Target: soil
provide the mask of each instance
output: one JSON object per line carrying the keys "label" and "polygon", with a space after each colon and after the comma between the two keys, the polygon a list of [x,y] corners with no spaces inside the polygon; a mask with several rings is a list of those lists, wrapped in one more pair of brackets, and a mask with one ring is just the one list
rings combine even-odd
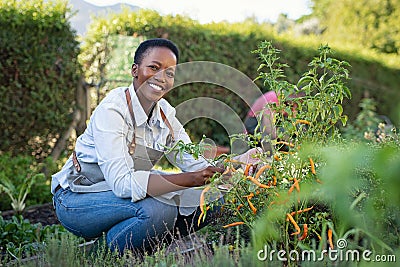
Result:
{"label": "soil", "polygon": [[[45,204],[32,206],[25,209],[22,213],[24,219],[28,219],[29,220],[31,224],[41,223],[43,226],[48,225],[59,224],[59,222],[55,213],[53,207],[52,203],[47,203]],[[8,210],[10,211],[5,211],[1,212],[1,216],[5,219],[10,219],[14,215],[16,215],[16,212],[12,210]]]}

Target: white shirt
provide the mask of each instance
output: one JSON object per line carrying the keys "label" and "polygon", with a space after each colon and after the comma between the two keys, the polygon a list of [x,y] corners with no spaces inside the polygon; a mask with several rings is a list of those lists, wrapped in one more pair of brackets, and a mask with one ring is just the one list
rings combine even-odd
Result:
{"label": "white shirt", "polygon": [[[116,196],[123,198],[131,198],[133,202],[146,198],[147,187],[150,173],[157,173],[157,171],[144,171],[136,170],[132,158],[128,152],[128,143],[133,139],[133,131],[136,130],[136,143],[160,150],[164,150],[163,146],[170,131],[161,116],[160,109],[161,107],[173,129],[175,141],[181,140],[186,143],[191,142],[190,138],[177,118],[175,109],[164,99],[160,99],[155,107],[148,123],[148,117],[139,102],[132,83],[129,88],[136,124],[134,129],[126,101],[125,91],[126,87],[120,87],[110,91],[94,111],[85,132],[77,138],[75,149],[79,161],[90,163],[98,163],[105,179],[106,183]],[[195,189],[185,193],[188,189],[161,195],[159,199],[164,199],[171,203],[173,196],[180,195],[180,214],[189,215],[198,205],[201,190]],[[175,163],[175,153],[165,154],[168,160],[184,172],[195,171],[206,168],[209,164],[203,158],[194,159],[192,155],[183,152],[182,159],[179,154]],[[70,157],[60,172],[52,175],[52,194],[58,185],[64,188],[69,187],[67,177],[72,167],[72,157]],[[190,208],[183,212],[183,207]]]}

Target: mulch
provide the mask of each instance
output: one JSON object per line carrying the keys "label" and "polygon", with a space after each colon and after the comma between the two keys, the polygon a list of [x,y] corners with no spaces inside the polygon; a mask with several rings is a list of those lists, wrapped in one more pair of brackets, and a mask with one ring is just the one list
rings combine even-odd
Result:
{"label": "mulch", "polygon": [[[46,204],[37,205],[26,208],[22,213],[22,215],[24,219],[28,219],[31,224],[41,223],[44,226],[48,225],[59,224],[59,222],[55,213],[53,207],[52,203],[44,203]],[[16,215],[16,212],[12,210],[7,210],[9,211],[3,211],[1,212],[1,216],[5,219],[10,219],[13,217],[12,216]]]}

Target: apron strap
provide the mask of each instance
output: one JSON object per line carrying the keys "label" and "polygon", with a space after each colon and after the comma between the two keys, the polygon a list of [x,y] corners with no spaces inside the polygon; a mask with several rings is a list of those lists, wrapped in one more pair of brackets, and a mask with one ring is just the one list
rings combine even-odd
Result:
{"label": "apron strap", "polygon": [[173,141],[174,139],[174,134],[173,129],[171,125],[166,116],[161,107],[160,106],[160,110],[161,116],[164,122],[167,126],[169,128],[172,139]]}
{"label": "apron strap", "polygon": [[[131,97],[129,92],[129,88],[126,88],[125,91],[126,99],[128,107],[134,127],[135,127],[136,124],[133,111]],[[173,129],[165,114],[161,108],[160,106],[160,111],[162,119],[169,129],[172,140],[174,140],[174,134]],[[134,153],[136,142],[135,143],[136,132],[134,131],[133,135],[133,139],[130,145],[129,146],[129,153],[132,155]],[[168,142],[168,137],[167,140]]]}

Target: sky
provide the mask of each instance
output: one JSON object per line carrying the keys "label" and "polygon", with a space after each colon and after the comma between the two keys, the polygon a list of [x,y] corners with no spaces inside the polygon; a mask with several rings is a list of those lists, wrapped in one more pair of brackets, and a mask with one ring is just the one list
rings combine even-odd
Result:
{"label": "sky", "polygon": [[217,22],[223,21],[234,22],[242,21],[249,17],[255,17],[258,22],[275,22],[280,14],[287,14],[288,18],[292,19],[296,19],[311,12],[309,8],[309,0],[202,0],[198,1],[190,0],[106,0],[83,0],[89,3],[100,6],[105,6],[120,3],[127,3],[147,9],[153,9],[162,15],[170,14],[175,15],[179,14],[188,16],[202,23]]}

